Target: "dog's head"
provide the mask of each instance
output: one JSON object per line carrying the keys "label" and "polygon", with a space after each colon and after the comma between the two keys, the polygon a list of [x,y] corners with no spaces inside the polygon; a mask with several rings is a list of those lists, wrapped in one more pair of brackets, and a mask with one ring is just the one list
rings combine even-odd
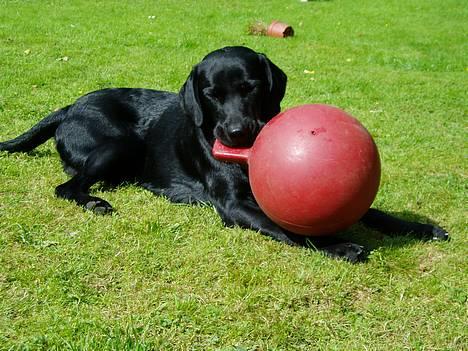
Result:
{"label": "dog's head", "polygon": [[216,138],[226,145],[234,147],[244,147],[251,146],[261,128],[273,117],[280,112],[280,103],[285,93],[287,76],[264,55],[255,52],[245,47],[226,47],[208,54],[199,64],[194,67],[180,92],[182,108],[186,114],[192,118],[196,126],[202,128],[211,142]]}

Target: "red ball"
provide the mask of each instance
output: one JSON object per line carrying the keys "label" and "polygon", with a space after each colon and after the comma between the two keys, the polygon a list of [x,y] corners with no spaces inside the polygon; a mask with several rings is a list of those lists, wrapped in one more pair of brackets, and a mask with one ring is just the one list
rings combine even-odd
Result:
{"label": "red ball", "polygon": [[[380,180],[380,161],[377,148],[371,136],[361,123],[345,112],[335,107],[317,104],[308,104],[289,109],[274,117],[261,131],[248,153],[243,152],[248,162],[250,183],[254,196],[264,213],[280,226],[294,233],[311,236],[332,234],[345,229],[359,220],[369,208],[377,193]],[[216,156],[216,144],[213,152]],[[229,160],[229,155],[223,159]]]}
{"label": "red ball", "polygon": [[380,162],[377,148],[371,136],[359,121],[338,108],[324,105],[303,105],[285,111],[274,118],[262,129],[255,142],[248,162],[251,188],[257,201],[264,212],[275,222],[286,229],[299,234],[310,235],[321,235],[330,234],[345,229],[359,220],[369,208],[375,198],[380,180]]}

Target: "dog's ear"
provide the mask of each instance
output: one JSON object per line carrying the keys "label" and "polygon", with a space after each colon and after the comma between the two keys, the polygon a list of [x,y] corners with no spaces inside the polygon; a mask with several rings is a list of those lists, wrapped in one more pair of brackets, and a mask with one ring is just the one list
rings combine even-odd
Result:
{"label": "dog's ear", "polygon": [[185,114],[191,116],[196,126],[199,127],[203,124],[203,114],[199,98],[198,87],[198,68],[196,65],[192,70],[188,78],[182,87],[179,93],[182,108]]}
{"label": "dog's ear", "polygon": [[287,79],[286,74],[278,67],[273,63],[263,54],[259,54],[260,59],[263,65],[265,70],[268,83],[268,86],[265,93],[267,95],[263,97],[262,115],[265,119],[269,119],[273,117],[280,112],[281,109],[280,104],[285,94]]}

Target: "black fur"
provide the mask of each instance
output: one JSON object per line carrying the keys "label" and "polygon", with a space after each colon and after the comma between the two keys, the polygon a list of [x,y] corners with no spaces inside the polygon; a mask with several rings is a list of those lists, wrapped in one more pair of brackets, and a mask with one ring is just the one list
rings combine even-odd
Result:
{"label": "black fur", "polygon": [[[26,133],[12,140],[0,143],[0,149],[12,152],[27,152],[54,136],[58,152],[71,179],[55,188],[57,196],[74,201],[85,208],[100,213],[112,212],[112,207],[108,202],[89,193],[90,186],[98,182],[117,184],[123,181],[135,181],[156,194],[164,195],[174,202],[194,203],[198,202],[211,203],[227,225],[254,229],[275,239],[293,245],[306,245],[303,238],[283,230],[264,215],[253,198],[245,169],[238,165],[220,162],[212,158],[211,151],[215,138],[219,138],[224,144],[234,146],[250,146],[265,123],[280,111],[280,104],[285,92],[287,76],[265,56],[243,47],[227,47],[210,53],[194,67],[179,94],[145,89],[108,89],[92,92],[78,99],[75,103],[49,115]],[[371,208],[361,221],[386,233],[414,233],[421,237],[447,239],[447,232],[435,226],[402,221]],[[318,240],[314,245],[329,255],[356,261],[364,257],[363,247],[351,243],[329,242],[321,247]]]}

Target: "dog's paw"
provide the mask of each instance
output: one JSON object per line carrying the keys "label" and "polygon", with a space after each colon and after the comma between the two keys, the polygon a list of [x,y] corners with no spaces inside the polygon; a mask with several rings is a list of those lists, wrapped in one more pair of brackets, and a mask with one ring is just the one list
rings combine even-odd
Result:
{"label": "dog's paw", "polygon": [[336,258],[341,259],[354,263],[360,262],[365,260],[367,256],[367,253],[364,247],[357,244],[346,242],[348,243],[341,243],[324,247],[320,249],[328,256]]}
{"label": "dog's paw", "polygon": [[430,240],[435,241],[446,241],[450,239],[449,233],[447,231],[440,227],[434,226],[432,226],[431,231],[431,235]]}
{"label": "dog's paw", "polygon": [[113,210],[112,206],[107,202],[105,200],[99,199],[95,199],[88,201],[85,206],[85,210],[90,210],[97,214],[102,215],[108,214],[112,212]]}

